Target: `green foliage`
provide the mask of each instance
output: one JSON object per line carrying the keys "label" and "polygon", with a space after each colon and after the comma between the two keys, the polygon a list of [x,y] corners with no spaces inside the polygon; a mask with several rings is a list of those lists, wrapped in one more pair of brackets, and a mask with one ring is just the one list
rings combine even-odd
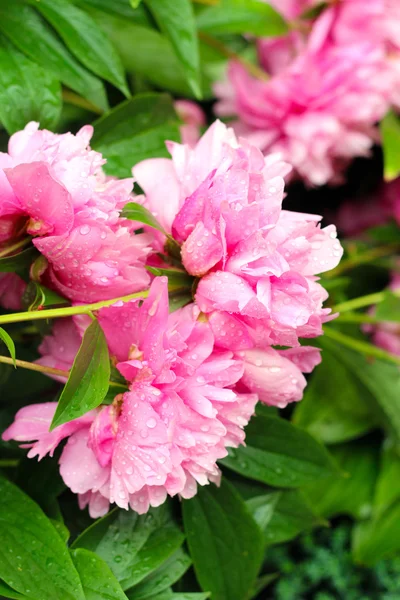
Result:
{"label": "green foliage", "polygon": [[259,416],[252,419],[247,428],[246,446],[230,450],[228,457],[222,460],[222,464],[242,475],[273,486],[295,488],[321,477],[326,477],[335,472],[335,466],[325,448],[310,435],[286,421],[272,417]]}
{"label": "green foliage", "polygon": [[6,346],[13,360],[15,367],[16,354],[15,345],[13,340],[9,334],[4,329],[0,327],[0,339]]}
{"label": "green foliage", "polygon": [[178,121],[172,105],[171,98],[166,94],[150,94],[138,95],[116,107],[94,123],[95,131],[92,143],[93,147],[104,154],[108,161],[105,168],[109,174],[119,177],[131,176],[131,170],[132,166],[144,159],[169,155],[165,146],[165,140],[179,140]]}
{"label": "green foliage", "polygon": [[51,425],[51,430],[58,426],[81,416],[100,405],[106,396],[109,385],[110,373],[110,364],[107,343],[104,333],[97,320],[94,320],[84,333],[81,345],[73,363],[68,380],[63,389]]}
{"label": "green foliage", "polygon": [[391,111],[384,118],[381,123],[382,144],[384,157],[384,174],[386,180],[391,180],[397,177],[400,172],[400,125],[398,117],[395,113]]}
{"label": "green foliage", "polygon": [[227,481],[223,480],[220,488],[213,487],[201,489],[195,497],[183,502],[183,518],[190,552],[198,580],[203,590],[211,592],[213,600],[245,600],[251,587],[254,582],[261,564],[263,546],[262,533],[239,495]]}

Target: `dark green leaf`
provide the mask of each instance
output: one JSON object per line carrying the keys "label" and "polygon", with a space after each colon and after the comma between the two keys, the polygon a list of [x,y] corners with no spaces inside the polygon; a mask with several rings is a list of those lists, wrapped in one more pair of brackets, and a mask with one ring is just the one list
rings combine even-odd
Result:
{"label": "dark green leaf", "polygon": [[30,598],[34,598],[42,600],[85,600],[78,575],[73,565],[67,549],[56,530],[38,506],[33,501],[14,485],[4,479],[0,479],[0,538],[2,542],[0,548],[0,576],[14,589],[23,594],[28,594]]}
{"label": "dark green leaf", "polygon": [[191,559],[180,547],[176,552],[161,565],[157,570],[152,573],[136,586],[127,592],[128,600],[151,600],[157,594],[159,594],[168,588],[182,577],[192,563]]}
{"label": "dark green leaf", "polygon": [[38,252],[35,247],[32,246],[14,255],[0,258],[0,272],[17,272],[29,266],[32,262],[38,255]]}
{"label": "dark green leaf", "polygon": [[15,367],[16,365],[15,361],[16,359],[16,353],[15,346],[14,342],[11,337],[4,329],[0,327],[0,340],[2,340],[6,346],[13,360],[14,364]]}
{"label": "dark green leaf", "polygon": [[85,331],[81,345],[75,359],[67,382],[59,399],[56,411],[52,421],[50,431],[58,426],[81,416],[100,405],[105,397],[109,386],[110,372],[110,364],[106,338],[97,320],[95,320]]}
{"label": "dark green leaf", "polygon": [[124,207],[122,211],[120,217],[146,224],[155,229],[165,234],[165,230],[163,228],[157,220],[149,210],[145,207],[135,202],[128,202]]}
{"label": "dark green leaf", "polygon": [[302,532],[315,526],[322,523],[321,519],[316,516],[303,496],[299,491],[295,490],[285,491],[271,492],[262,496],[257,496],[246,501],[246,503],[254,518],[264,533],[264,540],[266,545],[278,544],[292,539]]}
{"label": "dark green leaf", "polygon": [[398,243],[400,240],[400,229],[395,221],[392,221],[387,224],[374,227],[368,230],[368,235],[378,242],[382,242],[386,244],[391,242]]}
{"label": "dark green leaf", "polygon": [[103,83],[80,65],[48,27],[32,7],[19,3],[6,3],[6,5],[0,5],[0,29],[15,45],[30,58],[52,72],[66,85],[90,101],[93,105],[105,111],[108,105]]}
{"label": "dark green leaf", "polygon": [[14,590],[4,582],[0,580],[0,597],[3,597],[15,600],[26,600],[26,596],[19,593]]}
{"label": "dark green leaf", "polygon": [[24,128],[29,121],[39,121],[43,128],[53,129],[57,123],[61,112],[61,90],[59,82],[56,77],[18,51],[7,39],[0,36],[0,119],[10,135],[13,133]]}
{"label": "dark green leaf", "polygon": [[343,514],[351,516],[356,519],[367,518],[371,512],[373,495],[378,469],[378,455],[376,446],[368,438],[332,447],[331,452],[343,472],[342,476],[332,477],[326,480],[312,484],[304,488],[304,492],[315,512],[323,517],[329,518]]}
{"label": "dark green leaf", "polygon": [[113,0],[112,4],[109,0],[74,0],[74,3],[86,9],[95,9],[96,12],[101,11],[117,17],[122,17],[124,20],[128,19],[141,24],[150,26],[149,20],[143,7],[133,10],[130,0]]}
{"label": "dark green leaf", "polygon": [[396,483],[400,481],[400,458],[398,446],[386,440],[383,446],[381,456],[379,472],[375,490],[375,494],[373,504],[373,512],[374,516],[378,517],[395,502],[400,500],[400,486]]}
{"label": "dark green leaf", "polygon": [[279,573],[268,573],[263,575],[256,580],[251,597],[251,599],[255,598],[259,598],[259,594],[274,581],[279,577]]}
{"label": "dark green leaf", "polygon": [[124,590],[134,586],[162,565],[182,544],[184,536],[172,519],[167,503],[158,509],[152,509],[145,515],[140,516],[135,512],[131,511],[115,510],[96,522],[79,536],[72,548],[83,547],[95,552],[108,564]]}
{"label": "dark green leaf", "polygon": [[167,94],[159,94],[151,93],[138,95],[131,99],[122,103],[94,123],[95,131],[91,146],[104,154],[108,161],[105,167],[106,171],[117,177],[125,177],[131,175],[132,166],[144,159],[154,157],[169,156],[164,142],[169,139],[179,140],[179,127],[176,115],[174,111],[171,99]]}
{"label": "dark green leaf", "polygon": [[398,116],[391,110],[384,118],[381,123],[381,131],[384,161],[384,175],[386,180],[391,180],[397,177],[400,172],[400,122]]}
{"label": "dark green leaf", "polygon": [[343,364],[330,351],[324,350],[322,363],[316,368],[306,389],[303,399],[296,407],[293,419],[294,424],[305,429],[311,434],[325,443],[329,444],[347,441],[363,434],[372,429],[376,423],[376,418],[370,411],[369,406],[364,397],[365,393],[360,387],[359,381],[352,373],[348,366]]}
{"label": "dark green leaf", "polygon": [[118,54],[107,36],[90,16],[85,12],[76,7],[67,0],[31,0],[33,3],[59,34],[76,58],[97,75],[105,79],[117,87],[128,97],[129,91],[126,84],[123,68]]}
{"label": "dark green leaf", "polygon": [[376,318],[385,321],[400,323],[400,297],[389,291],[385,293],[385,297],[383,301],[377,304],[375,314]]}
{"label": "dark green leaf", "polygon": [[358,523],[353,530],[352,551],[354,560],[365,565],[370,566],[383,559],[396,553],[400,550],[400,502],[398,501],[390,506],[380,517],[367,521]]}
{"label": "dark green leaf", "polygon": [[245,600],[248,596],[259,570],[263,554],[263,545],[262,534],[239,495],[224,478],[219,489],[213,485],[208,488],[200,488],[197,495],[192,499],[183,501],[183,517],[189,548],[197,578],[204,591],[210,591],[213,600]]}
{"label": "dark green leaf", "polygon": [[376,415],[389,430],[400,440],[400,374],[398,366],[376,359],[372,361],[360,354],[334,342],[330,339],[324,337],[320,341],[321,345],[325,348],[334,353],[336,358],[344,364],[368,391],[366,399],[369,402],[372,396],[375,405],[370,408],[376,411]]}
{"label": "dark green leaf", "polygon": [[335,467],[326,449],[307,433],[281,418],[259,416],[252,419],[246,430],[246,447],[241,447],[230,451],[229,456],[221,461],[223,465],[245,476],[273,486],[294,488],[319,478],[326,477],[335,472]]}
{"label": "dark green leaf", "polygon": [[258,36],[276,36],[285,34],[288,30],[288,27],[284,20],[270,5],[261,3],[257,0],[221,0],[216,5],[201,11],[197,19],[197,24],[199,29],[205,32],[215,34],[241,34],[246,33]]}
{"label": "dark green leaf", "polygon": [[127,596],[124,593],[120,585],[105,561],[94,553],[85,549],[77,549],[71,551],[72,559],[80,576],[85,595],[86,600],[127,600]]}
{"label": "dark green leaf", "polygon": [[[181,95],[189,96],[193,95],[185,77],[182,67],[170,43],[161,33],[154,29],[136,24],[128,19],[117,18],[107,14],[97,13],[95,19],[109,36],[118,50],[125,68],[128,72],[137,74],[161,89],[168,90]],[[135,48],[140,48],[140,52],[132,52],[132,40],[135,40]]]}
{"label": "dark green leaf", "polygon": [[199,50],[195,19],[192,5],[190,0],[175,0],[172,2],[169,0],[144,0],[155,19],[159,27],[169,39],[184,69],[190,86],[196,97],[201,97]]}

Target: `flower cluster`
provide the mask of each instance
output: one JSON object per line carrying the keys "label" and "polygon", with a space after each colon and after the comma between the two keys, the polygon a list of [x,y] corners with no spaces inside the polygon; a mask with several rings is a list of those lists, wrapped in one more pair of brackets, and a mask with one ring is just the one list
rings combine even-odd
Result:
{"label": "flower cluster", "polygon": [[[55,135],[31,125],[12,137],[1,180],[5,192],[0,204],[6,249],[29,233],[37,250],[48,260],[40,281],[75,303],[116,298],[116,302],[95,312],[105,334],[111,359],[126,383],[126,392],[82,417],[48,431],[57,403],[36,404],[22,408],[2,437],[30,445],[29,456],[51,455],[61,440],[68,438],[60,459],[60,472],[65,482],[94,517],[106,513],[110,503],[142,512],[165,501],[166,495],[193,496],[197,485],[220,480],[217,460],[227,455],[227,448],[244,443],[244,430],[258,401],[281,407],[301,399],[306,382],[303,373],[309,373],[321,359],[317,348],[300,345],[299,339],[321,335],[322,324],[333,317],[323,304],[327,296],[316,275],[336,266],[343,252],[332,225],[321,229],[319,216],[283,211],[284,177],[291,168],[275,155],[267,157],[245,141],[238,142],[233,132],[217,120],[196,144],[193,137],[188,144],[167,143],[172,159],[149,159],[133,167],[133,176],[144,192],[144,197],[131,198],[132,180],[108,180],[101,171],[102,157],[88,147],[91,131],[84,127],[77,135]],[[64,370],[70,369],[87,325],[84,317],[55,321],[52,334],[43,339],[38,364]],[[186,305],[169,314],[168,277],[154,277],[152,283],[145,264],[181,272],[188,282]],[[164,229],[157,231],[119,216],[124,204],[134,199],[148,209]],[[117,296],[144,289],[143,298],[120,301]]]}
{"label": "flower cluster", "polygon": [[[318,18],[301,22],[298,29],[281,38],[258,40],[259,62],[265,73],[265,80],[252,77],[241,63],[232,61],[228,70],[228,81],[216,84],[215,91],[220,100],[216,108],[217,114],[239,117],[234,124],[236,132],[258,146],[266,153],[279,152],[294,168],[294,173],[312,186],[340,182],[342,172],[354,156],[367,156],[378,137],[377,123],[393,104],[399,106],[400,72],[400,48],[397,34],[400,22],[399,10],[395,3],[382,0],[343,0],[327,7]],[[311,3],[297,2],[279,3],[275,6],[288,18],[296,17]]]}

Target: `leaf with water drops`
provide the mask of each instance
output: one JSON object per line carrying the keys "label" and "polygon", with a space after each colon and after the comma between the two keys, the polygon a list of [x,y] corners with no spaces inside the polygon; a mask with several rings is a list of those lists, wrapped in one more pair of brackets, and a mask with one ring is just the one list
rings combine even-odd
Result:
{"label": "leaf with water drops", "polygon": [[66,546],[50,521],[35,502],[9,481],[0,478],[0,538],[2,542],[0,546],[0,577],[12,588],[18,592],[41,600],[86,600],[83,591],[78,574],[75,569]]}
{"label": "leaf with water drops", "polygon": [[86,330],[80,347],[75,359],[67,382],[59,399],[56,411],[51,424],[51,430],[60,425],[77,418],[100,405],[104,399],[108,391],[110,375],[110,363],[106,338],[97,320],[94,320]]}
{"label": "leaf with water drops", "polygon": [[246,447],[241,447],[229,450],[229,456],[221,460],[222,464],[248,478],[254,479],[273,486],[295,488],[320,478],[327,477],[338,471],[326,448],[319,443],[309,434],[281,418],[258,416],[251,420],[246,430]]}
{"label": "leaf with water drops", "polygon": [[86,600],[128,600],[117,580],[104,560],[94,553],[85,549],[77,549],[71,551],[71,556],[75,566],[80,576]]}
{"label": "leaf with water drops", "polygon": [[213,485],[200,488],[197,495],[190,500],[183,500],[183,517],[189,548],[197,578],[203,591],[211,591],[212,600],[244,600],[248,598],[261,564],[263,556],[263,541],[261,531],[238,493],[224,478],[220,488]]}
{"label": "leaf with water drops", "polygon": [[146,515],[139,515],[135,512],[116,509],[95,523],[82,533],[74,543],[73,548],[82,547],[97,553],[108,564],[124,590],[130,588],[141,581],[151,573],[160,567],[183,543],[184,536],[172,518],[168,502],[157,509],[150,509]]}
{"label": "leaf with water drops", "polygon": [[182,548],[180,548],[171,556],[157,569],[136,586],[127,592],[128,600],[149,600],[167,589],[173,584],[180,579],[190,566],[192,562],[190,558]]}

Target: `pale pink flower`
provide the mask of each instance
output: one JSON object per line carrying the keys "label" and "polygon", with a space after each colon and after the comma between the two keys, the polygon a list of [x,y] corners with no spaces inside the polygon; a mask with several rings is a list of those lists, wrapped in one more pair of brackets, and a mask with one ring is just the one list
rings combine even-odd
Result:
{"label": "pale pink flower", "polygon": [[18,228],[25,227],[28,234],[34,236],[33,242],[36,247],[49,261],[49,267],[43,280],[70,299],[76,301],[94,301],[138,291],[148,284],[149,278],[143,265],[150,250],[151,237],[147,234],[134,235],[131,223],[118,217],[123,205],[131,200],[132,178],[119,181],[105,176],[101,168],[105,161],[99,153],[90,149],[89,142],[94,129],[90,126],[83,127],[75,136],[70,133],[60,135],[44,130],[38,130],[38,123],[29,123],[24,130],[12,135],[9,144],[9,154],[0,154],[0,223],[1,241],[12,240]]}
{"label": "pale pink flower", "polygon": [[190,146],[194,146],[201,136],[201,128],[206,125],[206,120],[204,112],[198,104],[189,100],[176,100],[174,103],[174,107],[179,117],[183,122],[183,124],[180,128],[181,137],[182,143],[187,144]]}
{"label": "pale pink flower", "polygon": [[[143,303],[136,301],[101,309],[99,319],[118,369],[127,381],[130,390],[116,397],[112,405],[100,407],[81,418],[47,432],[57,403],[28,406],[18,412],[14,422],[3,435],[3,439],[30,443],[30,456],[50,454],[62,439],[69,437],[60,459],[60,472],[66,484],[79,495],[81,507],[89,504],[90,515],[96,517],[106,513],[110,502],[143,513],[151,506],[159,506],[168,495],[194,496],[197,486],[219,481],[220,473],[215,461],[227,455],[227,447],[240,445],[244,440],[243,430],[254,411],[257,395],[246,391],[240,393],[233,389],[244,373],[244,361],[230,351],[214,350],[214,336],[208,323],[199,319],[199,310],[193,304],[168,315],[167,278],[157,278],[152,284],[149,296]],[[59,328],[42,344],[42,351],[55,358],[57,366],[61,351],[58,338],[63,333],[66,341],[65,356],[71,359],[77,340],[67,329],[75,325],[70,319],[62,333]]]}
{"label": "pale pink flower", "polygon": [[231,62],[228,72],[229,81],[215,85],[215,91],[220,100],[216,107],[217,114],[224,116],[237,116],[238,120],[233,125],[237,133],[257,145],[265,152],[279,152],[293,167],[296,175],[312,185],[340,182],[343,171],[355,156],[368,156],[374,143],[379,140],[377,125],[390,106],[395,78],[393,71],[387,68],[387,57],[384,45],[373,39],[355,34],[348,43],[336,43],[334,33],[336,21],[340,18],[340,9],[347,1],[325,10],[315,22],[308,38],[297,32],[276,40],[259,42],[260,62],[270,76],[267,80],[255,79],[239,62]]}
{"label": "pale pink flower", "polygon": [[288,166],[276,156],[263,157],[260,151],[244,142],[239,144],[232,131],[217,121],[209,129],[194,148],[174,143],[167,144],[173,159],[151,159],[138,164],[132,171],[146,195],[146,204],[163,226],[181,245],[182,262],[187,272],[200,278],[196,293],[196,301],[201,311],[210,315],[214,312],[223,313],[238,333],[256,345],[268,346],[272,344],[297,345],[299,336],[313,337],[322,333],[321,326],[330,311],[321,307],[327,295],[315,276],[336,266],[343,252],[333,225],[321,230],[318,216],[285,211],[281,209],[284,187],[283,177],[288,171]]}

